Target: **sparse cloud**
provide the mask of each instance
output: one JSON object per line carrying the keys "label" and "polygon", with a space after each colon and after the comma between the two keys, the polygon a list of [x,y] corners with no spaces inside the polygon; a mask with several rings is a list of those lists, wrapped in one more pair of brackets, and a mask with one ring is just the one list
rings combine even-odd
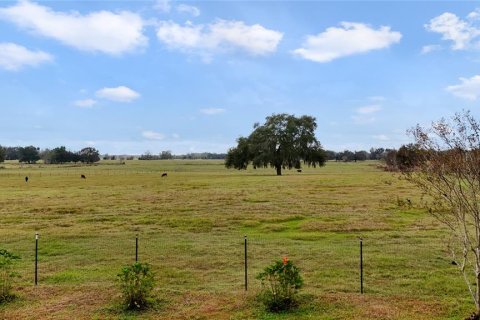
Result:
{"label": "sparse cloud", "polygon": [[372,123],[376,121],[376,117],[374,115],[378,112],[382,110],[381,102],[386,99],[382,96],[373,96],[367,98],[368,101],[375,102],[375,104],[371,104],[360,107],[355,110],[355,114],[351,117],[354,123],[362,125],[368,124]]}
{"label": "sparse cloud", "polygon": [[53,61],[53,56],[45,52],[41,51],[33,51],[26,48],[22,46],[12,43],[0,43],[0,68],[10,71],[17,71],[27,66],[36,66],[43,63]]}
{"label": "sparse cloud", "polygon": [[176,10],[180,13],[183,13],[188,14],[194,17],[198,17],[200,15],[200,11],[197,7],[189,5],[183,4],[178,4],[180,5],[176,6]]}
{"label": "sparse cloud", "polygon": [[360,115],[353,115],[352,117],[352,121],[353,119],[354,123],[362,125],[369,124],[375,122],[376,118],[372,116],[363,114],[358,114]]}
{"label": "sparse cloud", "polygon": [[102,98],[109,100],[120,102],[130,102],[140,97],[139,93],[125,86],[119,86],[117,87],[109,88],[105,88],[101,89],[96,92],[96,96]]}
{"label": "sparse cloud", "polygon": [[379,105],[367,105],[369,106],[364,106],[359,108],[356,110],[358,114],[369,114],[377,112],[381,110],[383,108]]}
{"label": "sparse cloud", "polygon": [[341,22],[339,27],[332,27],[328,28],[323,32],[316,35],[308,35],[301,47],[293,51],[294,54],[308,60],[322,63],[329,62],[335,59],[356,54],[364,53],[369,51],[388,48],[391,45],[399,42],[402,37],[401,32],[391,31],[391,27],[385,26],[375,29],[364,23],[346,22]]}
{"label": "sparse cloud", "polygon": [[474,41],[480,34],[480,30],[476,24],[476,20],[478,20],[478,9],[468,15],[466,20],[461,19],[456,15],[450,12],[446,12],[430,20],[429,23],[424,26],[428,31],[438,33],[442,35],[442,40],[452,41],[451,50],[464,50],[472,48],[478,48],[479,44],[478,41]]}
{"label": "sparse cloud", "polygon": [[478,8],[468,14],[467,17],[467,19],[474,21],[475,20],[479,20],[480,16],[480,9]]}
{"label": "sparse cloud", "polygon": [[210,56],[218,52],[232,50],[240,50],[252,55],[266,55],[275,52],[279,43],[283,37],[282,33],[274,30],[268,29],[258,24],[252,25],[247,25],[241,21],[234,21],[219,20],[207,25],[200,24],[198,25],[188,22],[183,26],[171,21],[161,21],[157,32],[157,36],[159,40],[171,49],[177,49],[189,53],[195,53],[203,55]]}
{"label": "sparse cloud", "polygon": [[222,108],[203,108],[205,109],[201,109],[200,112],[207,115],[215,115],[220,114],[225,112],[226,110]]}
{"label": "sparse cloud", "polygon": [[160,12],[165,13],[169,13],[171,10],[171,1],[169,0],[157,0],[154,5],[154,9]]}
{"label": "sparse cloud", "polygon": [[443,49],[442,48],[440,45],[424,45],[421,50],[421,54],[427,54],[435,51],[439,51]]}
{"label": "sparse cloud", "polygon": [[78,100],[74,101],[74,105],[81,108],[90,108],[94,106],[97,102],[96,100],[90,99],[85,99],[81,100]]}
{"label": "sparse cloud", "polygon": [[143,34],[144,21],[139,15],[128,11],[121,11],[116,13],[108,11],[98,11],[83,15],[77,12],[63,12],[55,11],[48,7],[26,0],[22,0],[12,6],[0,8],[0,19],[12,22],[19,27],[38,35],[57,40],[64,44],[83,51],[98,52],[113,55],[117,55],[145,47],[149,40]]}
{"label": "sparse cloud", "polygon": [[480,75],[476,75],[470,78],[460,78],[460,84],[448,86],[446,90],[456,96],[464,99],[473,101],[478,99],[480,96]]}
{"label": "sparse cloud", "polygon": [[368,97],[368,101],[369,100],[373,102],[376,102],[380,103],[386,100],[387,99],[383,96],[372,96]]}
{"label": "sparse cloud", "polygon": [[390,139],[387,135],[383,134],[378,134],[380,135],[375,135],[371,136],[376,140],[383,141],[389,141]]}
{"label": "sparse cloud", "polygon": [[147,130],[149,131],[143,131],[142,134],[143,137],[150,140],[164,140],[166,137],[166,135],[158,132]]}

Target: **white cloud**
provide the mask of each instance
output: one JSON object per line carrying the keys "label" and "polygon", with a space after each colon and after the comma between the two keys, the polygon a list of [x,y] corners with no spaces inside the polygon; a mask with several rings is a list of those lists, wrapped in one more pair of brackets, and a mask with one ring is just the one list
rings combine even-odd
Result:
{"label": "white cloud", "polygon": [[353,115],[352,117],[353,121],[357,124],[363,125],[366,124],[370,124],[374,122],[375,122],[376,118],[375,117],[364,114],[359,114],[361,115]]}
{"label": "white cloud", "polygon": [[377,140],[384,141],[389,141],[390,139],[387,135],[383,134],[378,134],[380,135],[373,135],[372,137]]}
{"label": "white cloud", "polygon": [[143,137],[148,139],[151,140],[164,140],[166,137],[167,136],[163,134],[158,132],[152,131],[143,131],[142,134]]}
{"label": "white cloud", "polygon": [[188,22],[183,26],[171,21],[161,21],[157,33],[158,39],[170,48],[174,49],[178,49],[189,52],[195,52],[206,55],[210,55],[218,51],[226,50],[239,49],[253,55],[266,55],[275,52],[279,43],[283,37],[282,33],[277,31],[268,29],[258,24],[252,25],[247,25],[241,21],[234,21],[219,20],[207,25],[195,25],[190,22]]}
{"label": "white cloud", "polygon": [[369,100],[375,102],[382,102],[386,100],[387,99],[383,96],[372,96],[368,97]]}
{"label": "white cloud", "polygon": [[421,52],[423,54],[427,54],[432,52],[441,50],[443,48],[439,45],[426,45],[422,47]]}
{"label": "white cloud", "polygon": [[141,48],[147,45],[148,40],[143,34],[144,22],[140,16],[127,10],[116,13],[108,11],[98,11],[83,15],[77,12],[62,12],[54,11],[48,7],[25,0],[23,0],[12,6],[0,8],[0,19],[10,21],[20,27],[36,34],[57,40],[66,45],[85,51],[98,52],[115,55]]}
{"label": "white cloud", "polygon": [[222,113],[226,112],[225,111],[225,109],[221,108],[204,108],[206,109],[201,109],[200,112],[207,115],[214,115]]}
{"label": "white cloud", "polygon": [[105,88],[101,89],[96,92],[96,96],[102,98],[114,101],[123,102],[130,102],[140,97],[139,93],[127,87],[123,86],[118,86],[120,87],[109,88]]}
{"label": "white cloud", "polygon": [[364,23],[340,22],[341,27],[332,27],[328,28],[323,32],[316,35],[308,35],[301,48],[294,50],[293,53],[305,59],[317,62],[325,63],[341,57],[368,52],[368,51],[387,48],[391,45],[399,42],[402,36],[400,32],[393,31],[387,26],[382,26],[378,29],[374,29]]}
{"label": "white cloud", "polygon": [[457,85],[452,85],[447,87],[446,90],[454,95],[464,99],[475,101],[480,97],[480,75],[477,75],[470,78],[460,78],[461,83]]}
{"label": "white cloud", "polygon": [[197,7],[189,5],[183,4],[181,4],[176,7],[177,12],[184,13],[192,15],[193,17],[197,17],[200,15],[200,11]]}
{"label": "white cloud", "polygon": [[90,108],[94,106],[97,102],[96,100],[90,99],[84,99],[82,100],[78,100],[74,101],[74,105],[78,107],[85,108]]}
{"label": "white cloud", "polygon": [[167,13],[170,12],[171,8],[171,1],[169,0],[157,0],[154,5],[154,9],[163,13]]}
{"label": "white cloud", "polygon": [[469,21],[463,20],[454,14],[452,13],[446,12],[430,20],[430,22],[424,26],[428,31],[433,32],[440,33],[443,40],[448,40],[453,42],[451,48],[454,50],[461,50],[468,49],[479,44],[473,42],[473,40],[480,35],[480,29],[474,25],[474,21],[477,17],[478,13],[475,11],[468,15]]}
{"label": "white cloud", "polygon": [[16,71],[21,69],[26,66],[36,66],[42,63],[53,61],[53,57],[49,54],[45,52],[41,51],[32,51],[22,46],[12,43],[0,43],[0,68],[2,68],[11,71]]}
{"label": "white cloud", "polygon": [[381,110],[383,108],[379,105],[371,105],[367,106],[361,107],[356,110],[358,114],[369,114],[377,112]]}

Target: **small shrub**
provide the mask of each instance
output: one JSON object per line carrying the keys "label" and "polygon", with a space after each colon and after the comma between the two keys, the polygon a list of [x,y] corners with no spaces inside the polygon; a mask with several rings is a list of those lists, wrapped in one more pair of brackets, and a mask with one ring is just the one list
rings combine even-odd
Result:
{"label": "small shrub", "polygon": [[279,260],[264,269],[262,273],[258,274],[257,279],[261,280],[263,289],[259,296],[260,299],[269,311],[276,312],[289,310],[297,306],[298,302],[297,297],[298,290],[302,287],[303,281],[298,268],[284,256],[283,260]]}
{"label": "small shrub", "polygon": [[21,258],[17,256],[4,249],[0,249],[0,303],[12,300],[15,297],[12,291],[15,276],[18,277],[18,274],[14,270],[14,265],[16,261]]}
{"label": "small shrub", "polygon": [[151,301],[151,293],[155,284],[154,274],[150,269],[150,265],[137,262],[131,265],[123,267],[118,277],[126,309],[131,310],[141,310],[147,308]]}

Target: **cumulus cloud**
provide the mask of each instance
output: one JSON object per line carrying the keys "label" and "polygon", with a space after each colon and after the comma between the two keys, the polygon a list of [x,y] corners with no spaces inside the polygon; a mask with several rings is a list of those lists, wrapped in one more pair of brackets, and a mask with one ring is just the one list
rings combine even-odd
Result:
{"label": "cumulus cloud", "polygon": [[294,54],[308,60],[324,63],[338,58],[367,52],[373,50],[388,48],[391,45],[399,42],[402,36],[400,32],[391,31],[390,27],[385,26],[375,29],[366,24],[350,22],[341,22],[339,27],[332,27],[328,28],[323,32],[316,35],[308,35],[301,47],[293,51]]}
{"label": "cumulus cloud", "polygon": [[183,26],[171,21],[161,21],[157,33],[158,39],[171,49],[177,49],[188,52],[194,52],[210,55],[218,51],[237,49],[245,51],[252,55],[265,55],[270,54],[276,51],[277,47],[283,36],[281,32],[268,29],[258,24],[252,25],[247,25],[241,21],[234,21],[218,20],[210,24],[206,25],[201,24],[197,25],[188,22]]}
{"label": "cumulus cloud", "polygon": [[74,105],[78,107],[85,108],[90,108],[94,106],[97,102],[96,100],[90,99],[84,99],[82,100],[78,100],[74,101]]}
{"label": "cumulus cloud", "polygon": [[140,16],[127,10],[116,13],[108,11],[98,11],[83,15],[77,12],[62,12],[54,11],[48,7],[25,0],[23,0],[12,6],[0,8],[0,19],[12,22],[16,25],[35,34],[54,39],[64,44],[83,51],[98,52],[113,55],[117,55],[147,46],[148,40],[143,34],[144,22]]}
{"label": "cumulus cloud", "polygon": [[362,114],[369,114],[377,112],[381,110],[382,109],[380,105],[367,105],[369,106],[364,106],[357,109],[357,113]]}
{"label": "cumulus cloud", "polygon": [[442,35],[442,39],[453,42],[451,48],[454,50],[463,50],[478,46],[478,41],[474,41],[480,34],[480,29],[477,27],[475,22],[478,18],[478,11],[474,11],[467,16],[467,20],[463,20],[453,13],[446,12],[430,20],[429,23],[424,26],[428,31],[438,33]]}
{"label": "cumulus cloud", "polygon": [[10,71],[16,71],[21,69],[27,66],[36,66],[43,63],[52,61],[53,57],[49,54],[45,52],[41,51],[33,51],[26,48],[22,46],[12,43],[0,43],[0,68]]}
{"label": "cumulus cloud", "polygon": [[166,137],[167,136],[163,134],[158,132],[152,131],[143,131],[142,134],[143,137],[150,140],[164,140]]}
{"label": "cumulus cloud", "polygon": [[139,93],[125,86],[120,86],[118,87],[108,88],[104,88],[99,90],[96,92],[96,96],[102,98],[114,101],[121,102],[130,102],[140,97]]}
{"label": "cumulus cloud", "polygon": [[194,17],[198,17],[200,15],[200,11],[197,7],[189,5],[183,4],[181,4],[177,6],[176,9],[179,13],[184,13],[189,14]]}
{"label": "cumulus cloud", "polygon": [[207,115],[214,115],[222,113],[226,112],[225,111],[225,109],[221,108],[203,108],[205,109],[201,109],[200,112]]}
{"label": "cumulus cloud", "polygon": [[477,100],[480,96],[480,75],[477,75],[470,78],[460,78],[461,83],[456,85],[447,86],[446,90],[454,95],[467,100],[473,100],[471,101]]}

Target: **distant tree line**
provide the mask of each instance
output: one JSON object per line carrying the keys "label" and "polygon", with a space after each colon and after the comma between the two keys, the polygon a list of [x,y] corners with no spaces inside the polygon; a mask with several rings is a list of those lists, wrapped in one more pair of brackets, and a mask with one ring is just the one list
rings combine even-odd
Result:
{"label": "distant tree line", "polygon": [[121,161],[130,160],[134,160],[135,158],[135,156],[131,155],[113,155],[105,154],[102,156],[102,160],[117,160]]}
{"label": "distant tree line", "polygon": [[183,159],[183,160],[187,159],[191,160],[196,159],[207,159],[214,160],[212,159],[224,160],[227,154],[221,153],[210,153],[206,152],[202,153],[190,153],[178,155],[174,155],[169,151],[161,151],[158,155],[152,154],[147,151],[138,158],[140,160],[160,160]]}
{"label": "distant tree line", "polygon": [[40,148],[34,146],[16,147],[4,147],[0,146],[0,162],[4,162],[6,160],[18,160],[19,162],[32,164],[42,159],[44,163],[52,164],[73,163],[81,162],[82,163],[91,163],[98,162],[100,159],[99,151],[92,147],[87,147],[75,152],[67,150],[65,146],[57,147],[53,149],[45,149],[41,150]]}
{"label": "distant tree line", "polygon": [[359,151],[354,151],[346,150],[339,152],[328,150],[325,151],[327,158],[327,160],[334,161],[352,162],[370,160],[386,160],[390,152],[395,151],[394,149],[382,148],[372,148],[368,151],[363,150]]}

